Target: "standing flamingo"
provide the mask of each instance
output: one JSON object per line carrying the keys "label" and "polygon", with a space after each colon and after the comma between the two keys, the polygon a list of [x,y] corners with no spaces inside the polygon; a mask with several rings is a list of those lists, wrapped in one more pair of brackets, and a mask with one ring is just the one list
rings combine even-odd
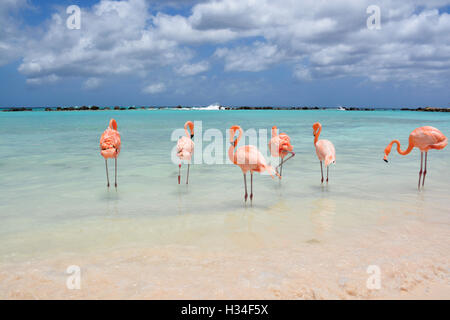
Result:
{"label": "standing flamingo", "polygon": [[314,144],[316,149],[316,153],[320,161],[321,169],[321,173],[322,177],[321,182],[322,184],[324,180],[323,173],[323,167],[322,162],[325,161],[325,165],[327,168],[327,177],[326,181],[328,184],[328,174],[329,170],[328,168],[330,164],[336,162],[335,151],[334,145],[328,140],[318,140],[322,129],[322,125],[318,122],[313,124]]}
{"label": "standing flamingo", "polygon": [[[261,172],[267,171],[273,178],[275,173],[281,180],[281,176],[277,173],[273,167],[267,164],[265,159],[261,153],[256,147],[252,145],[248,145],[242,146],[235,150],[237,145],[242,137],[243,133],[242,128],[239,126],[235,125],[230,128],[230,143],[231,145],[228,151],[228,155],[233,164],[237,165],[241,168],[244,178],[245,193],[244,197],[246,202],[248,197],[247,189],[247,185],[246,174],[249,170],[251,174],[251,188],[250,199],[252,202],[253,196],[253,172]],[[234,137],[237,131],[240,131],[238,136],[234,141]]]}
{"label": "standing flamingo", "polygon": [[[194,136],[194,125],[191,121],[187,121],[184,126],[185,131],[186,135],[180,138],[177,143],[177,155],[180,159],[179,170],[178,180],[178,184],[180,184],[181,176],[181,161],[184,160],[190,161],[194,150],[194,142],[191,140]],[[190,163],[188,163],[187,173],[186,184],[188,184],[189,174]],[[191,133],[188,132],[188,126]]]}
{"label": "standing flamingo", "polygon": [[[422,188],[424,185],[424,183],[427,172],[427,154],[430,149],[436,149],[440,150],[446,147],[448,143],[447,137],[439,130],[433,127],[429,126],[425,126],[423,127],[419,127],[412,131],[409,137],[409,143],[408,148],[403,152],[400,147],[400,142],[396,140],[391,141],[389,145],[385,148],[385,152],[384,161],[388,162],[387,158],[391,151],[392,146],[395,142],[397,145],[397,149],[398,153],[402,155],[406,155],[410,153],[414,147],[420,148],[421,154],[421,164],[419,174],[418,189],[420,189],[421,178],[423,173]],[[425,151],[425,168],[423,172],[423,155],[423,154]]]}
{"label": "standing flamingo", "polygon": [[[273,157],[279,157],[280,159],[279,165],[276,168],[280,167],[279,173],[281,177],[282,175],[283,164],[291,158],[295,156],[295,154],[293,151],[293,147],[290,142],[290,138],[287,134],[283,133],[277,134],[277,127],[273,125],[271,135],[271,139],[269,143],[269,149]],[[284,159],[288,154],[292,154],[288,158]]]}
{"label": "standing flamingo", "polygon": [[121,148],[121,138],[119,133],[117,130],[117,124],[116,120],[112,119],[111,118],[108,128],[105,130],[100,139],[100,144],[101,154],[105,159],[107,182],[108,189],[110,186],[108,170],[108,164],[107,159],[111,158],[115,158],[115,186],[117,189],[117,158],[120,152]]}

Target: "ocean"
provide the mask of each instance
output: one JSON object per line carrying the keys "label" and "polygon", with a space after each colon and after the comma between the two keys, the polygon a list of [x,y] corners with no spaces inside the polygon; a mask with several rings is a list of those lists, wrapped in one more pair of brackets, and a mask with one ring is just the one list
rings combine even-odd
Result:
{"label": "ocean", "polygon": [[[450,247],[449,240],[450,149],[430,150],[428,158],[428,172],[424,189],[418,192],[417,185],[421,153],[416,149],[405,157],[393,150],[387,163],[383,162],[384,149],[392,139],[398,139],[406,150],[410,132],[417,127],[428,125],[436,127],[448,137],[450,133],[450,114],[399,111],[277,110],[166,110],[153,110],[49,112],[44,111],[0,113],[0,298],[342,298],[396,297],[440,281],[448,284]],[[242,170],[231,164],[213,164],[199,163],[191,165],[189,183],[177,185],[178,165],[171,160],[171,153],[176,143],[171,137],[174,129],[182,129],[187,119],[201,124],[202,132],[196,132],[195,139],[201,139],[209,129],[223,134],[222,149],[215,155],[225,161],[229,143],[226,137],[229,127],[235,124],[267,134],[260,147],[270,139],[270,128],[275,125],[290,136],[296,156],[285,164],[281,181],[266,175],[254,174],[254,202],[244,203]],[[104,161],[99,152],[99,139],[111,118],[116,119],[122,139],[122,150],[118,160],[118,189],[107,189]],[[332,141],[336,149],[336,164],[331,166],[329,184],[320,184],[320,165],[314,150],[312,124],[318,121],[323,126],[320,138]],[[77,264],[82,269],[84,290],[69,291],[65,285],[66,267]],[[382,289],[372,291],[367,285],[367,267],[377,265],[381,271]],[[202,152],[212,142],[204,139],[200,144],[196,141],[195,153]],[[109,162],[110,180],[114,180],[114,162]],[[265,154],[266,159],[276,166],[279,162]],[[182,183],[186,177],[186,165],[182,166]]]}

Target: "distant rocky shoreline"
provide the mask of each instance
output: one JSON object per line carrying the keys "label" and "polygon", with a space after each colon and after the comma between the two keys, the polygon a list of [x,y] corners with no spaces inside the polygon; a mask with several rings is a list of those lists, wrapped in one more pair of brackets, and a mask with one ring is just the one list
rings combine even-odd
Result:
{"label": "distant rocky shoreline", "polygon": [[[417,108],[402,108],[398,109],[390,108],[370,108],[348,107],[331,108],[319,107],[277,107],[263,106],[259,107],[241,106],[235,107],[225,106],[221,106],[216,110],[330,110],[353,111],[388,111],[392,110],[397,111],[407,111],[430,112],[450,112],[450,108],[421,107]],[[51,107],[39,108],[17,107],[0,109],[4,112],[27,112],[35,110],[51,112],[66,111],[91,111],[114,110],[157,110],[178,109],[189,110],[187,109],[200,110],[202,107],[179,106],[173,107],[152,107],[146,106],[134,107],[136,106],[126,107],[117,106],[113,107],[83,106],[81,107]]]}

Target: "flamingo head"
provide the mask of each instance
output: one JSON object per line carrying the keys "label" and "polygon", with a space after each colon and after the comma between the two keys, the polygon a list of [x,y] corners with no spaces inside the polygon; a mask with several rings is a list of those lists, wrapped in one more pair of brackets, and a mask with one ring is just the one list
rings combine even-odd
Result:
{"label": "flamingo head", "polygon": [[388,157],[391,151],[392,146],[391,144],[387,146],[384,151],[385,154],[383,160],[386,162],[388,162]]}
{"label": "flamingo head", "polygon": [[185,125],[185,130],[186,128],[187,130],[188,126],[191,133],[190,135],[192,140],[194,137],[194,123],[190,121],[187,121]]}
{"label": "flamingo head", "polygon": [[318,122],[317,122],[313,124],[313,135],[316,136],[321,128],[323,126]]}
{"label": "flamingo head", "polygon": [[110,128],[117,131],[118,125],[117,127],[117,123],[115,119],[111,119],[109,124],[109,128]]}
{"label": "flamingo head", "polygon": [[277,127],[275,126],[273,126],[271,130],[272,137],[276,136],[277,134]]}
{"label": "flamingo head", "polygon": [[236,130],[237,131],[241,129],[240,126],[236,125],[235,125],[231,127],[230,128],[230,144],[235,147],[236,147],[238,138],[235,139]]}

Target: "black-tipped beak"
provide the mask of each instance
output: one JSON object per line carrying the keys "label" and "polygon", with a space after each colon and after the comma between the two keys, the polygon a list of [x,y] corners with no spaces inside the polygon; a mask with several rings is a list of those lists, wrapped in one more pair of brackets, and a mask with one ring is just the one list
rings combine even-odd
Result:
{"label": "black-tipped beak", "polygon": [[191,134],[191,139],[195,138],[194,137],[194,134]]}
{"label": "black-tipped beak", "polygon": [[382,159],[387,163],[388,163],[388,160],[386,159]]}

